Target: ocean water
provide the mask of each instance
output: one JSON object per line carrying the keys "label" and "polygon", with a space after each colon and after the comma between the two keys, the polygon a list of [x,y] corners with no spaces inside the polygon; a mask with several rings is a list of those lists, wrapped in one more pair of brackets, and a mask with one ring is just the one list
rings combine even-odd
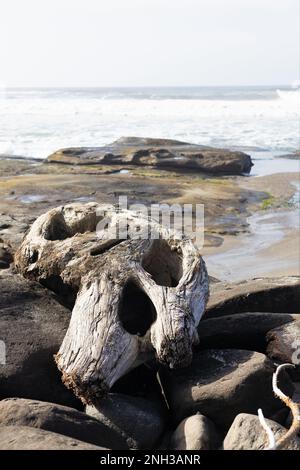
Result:
{"label": "ocean water", "polygon": [[[285,87],[232,87],[112,88],[8,89],[0,91],[0,154],[18,155],[43,159],[59,148],[71,146],[99,146],[110,142],[122,136],[139,136],[172,138],[200,144],[238,149],[248,152],[258,162],[256,174],[268,173],[272,159],[274,171],[282,171],[282,163],[280,158],[275,165],[273,157],[299,149],[300,103],[300,91],[294,91]],[[285,167],[291,171],[296,168],[297,162],[284,160]]]}

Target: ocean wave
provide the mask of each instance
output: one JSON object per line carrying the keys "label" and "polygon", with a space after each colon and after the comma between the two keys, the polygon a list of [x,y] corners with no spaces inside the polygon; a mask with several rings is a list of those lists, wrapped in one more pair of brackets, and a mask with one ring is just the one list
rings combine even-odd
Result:
{"label": "ocean wave", "polygon": [[300,89],[298,90],[283,90],[277,89],[276,92],[279,98],[287,101],[297,103],[295,104],[300,105]]}
{"label": "ocean wave", "polygon": [[71,146],[98,146],[106,144],[122,136],[129,135],[170,138],[219,147],[231,147],[269,149],[289,152],[298,148],[300,111],[296,100],[284,97],[294,97],[295,93],[281,87],[220,88],[208,87],[187,88],[183,88],[95,89],[8,89],[7,99],[0,98],[0,153],[12,153],[30,157],[43,158],[59,148]]}
{"label": "ocean wave", "polygon": [[8,100],[31,99],[35,98],[44,99],[57,99],[61,98],[68,100],[84,98],[88,100],[94,99],[105,100],[188,100],[231,101],[274,100],[278,99],[278,95],[277,90],[273,87],[157,87],[119,88],[92,87],[88,88],[8,88],[6,91],[6,96]]}

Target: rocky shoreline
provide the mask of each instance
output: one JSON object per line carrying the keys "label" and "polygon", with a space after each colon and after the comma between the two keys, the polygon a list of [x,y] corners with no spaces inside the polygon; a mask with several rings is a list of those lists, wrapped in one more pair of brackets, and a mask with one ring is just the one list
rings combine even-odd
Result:
{"label": "rocky shoreline", "polygon": [[[6,364],[0,363],[0,449],[165,449],[194,450],[217,449],[223,450],[264,449],[267,445],[267,437],[259,421],[257,410],[261,407],[277,439],[283,435],[291,425],[289,410],[272,392],[272,376],[278,364],[293,361],[295,350],[290,346],[300,338],[300,276],[263,277],[232,283],[210,278],[210,297],[205,313],[198,326],[199,345],[195,346],[192,364],[184,369],[170,370],[152,359],[134,369],[119,379],[104,398],[86,406],[64,386],[53,358],[59,349],[70,321],[72,307],[59,292],[54,293],[35,281],[25,279],[17,273],[13,261],[14,255],[30,226],[38,216],[59,205],[90,202],[115,203],[120,194],[127,194],[130,203],[204,203],[206,213],[204,253],[218,251],[230,239],[235,245],[249,230],[247,218],[256,211],[286,211],[293,191],[289,178],[283,187],[283,177],[250,180],[238,175],[244,173],[246,157],[230,153],[221,157],[208,148],[191,148],[164,141],[138,143],[144,148],[135,149],[138,142],[123,138],[113,145],[112,156],[105,156],[109,149],[57,152],[46,163],[19,159],[1,158],[0,164],[0,338],[6,345]],[[295,369],[280,373],[280,388],[299,403],[300,383],[300,366],[296,365]],[[284,448],[300,450],[300,436],[294,436]],[[182,160],[174,160],[178,152],[187,152]],[[234,166],[228,171],[229,158],[234,158]]]}
{"label": "rocky shoreline", "polygon": [[[205,316],[198,326],[200,341],[191,366],[173,371],[158,366],[155,361],[138,367],[118,381],[106,398],[86,408],[62,385],[60,375],[53,362],[53,354],[57,352],[70,318],[70,311],[58,303],[59,299],[38,284],[25,280],[10,269],[0,272],[1,304],[0,328],[7,346],[7,366],[0,365],[0,449],[47,449],[87,448],[132,449],[262,449],[267,443],[257,417],[257,408],[262,408],[272,427],[280,434],[289,423],[288,409],[272,394],[272,375],[278,362],[291,360],[291,353],[285,346],[287,326],[289,330],[288,344],[299,337],[299,316],[292,307],[298,305],[300,300],[300,284],[297,278],[269,280],[257,280],[249,282],[229,286],[211,283],[210,302]],[[285,372],[281,378],[281,388],[290,396],[296,396],[299,386],[300,370],[298,365],[290,378]],[[300,439],[294,438],[287,448],[300,449]],[[262,312],[257,314],[257,303]],[[223,299],[222,292],[226,292],[227,298]],[[248,431],[249,426],[252,430],[250,437]]]}

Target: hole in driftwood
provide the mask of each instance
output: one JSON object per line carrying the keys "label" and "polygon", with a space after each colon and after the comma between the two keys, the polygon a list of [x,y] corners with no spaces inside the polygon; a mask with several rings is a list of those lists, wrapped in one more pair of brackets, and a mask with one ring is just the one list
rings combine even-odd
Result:
{"label": "hole in driftwood", "polygon": [[86,214],[82,213],[77,215],[72,218],[72,215],[66,210],[64,214],[60,213],[54,214],[50,220],[45,228],[44,237],[47,240],[53,241],[66,239],[80,233],[91,232],[95,231],[97,226],[97,221],[95,213],[90,213]]}
{"label": "hole in driftwood", "polygon": [[45,279],[40,280],[40,283],[47,288],[55,292],[61,304],[72,310],[75,304],[78,288],[72,287],[68,285],[63,281],[59,275],[53,275],[55,274],[49,276]]}
{"label": "hole in driftwood", "polygon": [[132,281],[128,281],[123,288],[119,310],[119,318],[124,329],[131,334],[142,336],[144,336],[149,329],[151,325],[156,319],[156,311],[151,299]]}
{"label": "hole in driftwood", "polygon": [[29,263],[31,264],[35,263],[38,259],[39,254],[37,250],[34,250],[31,254],[29,259]]}
{"label": "hole in driftwood", "polygon": [[177,251],[172,251],[166,240],[154,240],[149,251],[145,255],[142,262],[143,267],[152,277],[156,284],[163,286],[176,287],[181,279],[183,271],[182,264],[182,258]]}
{"label": "hole in driftwood", "polygon": [[55,214],[52,218],[48,224],[48,225],[45,230],[44,237],[47,240],[53,241],[58,240],[63,240],[67,238],[71,235],[69,230],[62,215],[63,214]]}

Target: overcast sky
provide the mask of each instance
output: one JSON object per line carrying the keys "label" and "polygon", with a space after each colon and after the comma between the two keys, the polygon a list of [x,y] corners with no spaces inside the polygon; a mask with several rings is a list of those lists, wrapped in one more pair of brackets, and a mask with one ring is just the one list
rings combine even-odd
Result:
{"label": "overcast sky", "polygon": [[0,81],[8,86],[109,86],[244,85],[289,84],[299,78],[299,0],[0,0]]}

